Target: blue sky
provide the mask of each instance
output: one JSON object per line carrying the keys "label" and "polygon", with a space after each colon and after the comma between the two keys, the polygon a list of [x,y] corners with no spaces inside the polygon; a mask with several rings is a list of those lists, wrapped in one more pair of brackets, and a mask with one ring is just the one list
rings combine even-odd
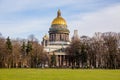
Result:
{"label": "blue sky", "polygon": [[38,41],[41,41],[43,36],[48,33],[49,28],[51,25],[52,20],[56,17],[57,10],[60,9],[62,13],[62,15],[65,19],[67,22],[68,27],[70,30],[70,38],[73,34],[74,29],[76,29],[79,31],[79,35],[82,36],[82,35],[93,36],[94,33],[97,32],[110,32],[108,31],[116,32],[120,32],[120,0],[0,0],[0,33],[2,33],[2,35],[6,37],[9,36],[14,39],[19,37],[20,38],[26,38],[30,35],[32,34],[40,40]]}

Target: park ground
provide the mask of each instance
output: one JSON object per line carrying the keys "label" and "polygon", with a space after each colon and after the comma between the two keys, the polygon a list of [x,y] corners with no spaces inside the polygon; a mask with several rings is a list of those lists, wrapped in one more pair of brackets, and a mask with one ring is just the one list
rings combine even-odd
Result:
{"label": "park ground", "polygon": [[0,80],[120,80],[120,71],[119,69],[115,70],[97,69],[0,69]]}

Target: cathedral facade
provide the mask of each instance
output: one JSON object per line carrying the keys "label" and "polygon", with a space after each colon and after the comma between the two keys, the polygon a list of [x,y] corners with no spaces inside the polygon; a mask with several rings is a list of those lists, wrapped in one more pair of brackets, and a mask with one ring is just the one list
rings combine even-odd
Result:
{"label": "cathedral facade", "polygon": [[55,55],[56,61],[55,66],[61,67],[64,66],[68,66],[69,64],[67,60],[68,60],[67,58],[68,56],[65,52],[65,48],[69,46],[70,42],[69,38],[69,34],[70,32],[68,28],[67,29],[67,24],[65,19],[61,16],[61,14],[60,10],[58,10],[57,15],[58,16],[54,19],[53,20],[51,24],[51,28],[50,26],[48,33],[49,31],[49,36],[47,35],[46,34],[43,38],[42,44],[44,48],[44,49],[50,56]]}

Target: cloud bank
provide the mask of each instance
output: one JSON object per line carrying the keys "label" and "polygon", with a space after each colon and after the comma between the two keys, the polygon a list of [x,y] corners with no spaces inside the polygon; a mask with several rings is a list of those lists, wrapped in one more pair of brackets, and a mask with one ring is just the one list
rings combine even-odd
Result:
{"label": "cloud bank", "polygon": [[40,0],[0,0],[0,31],[5,37],[9,36],[12,38],[16,38],[18,37],[23,38],[27,38],[30,34],[34,34],[41,42],[41,40],[44,34],[48,33],[49,28],[51,25],[52,20],[56,17],[56,13],[59,8],[60,8],[62,12],[62,16],[66,19],[68,26],[71,32],[70,35],[71,37],[73,34],[73,30],[76,29],[80,32],[79,33],[80,36],[85,35],[91,36],[96,32],[107,32],[109,31],[120,32],[120,8],[120,1],[118,0],[63,0],[46,0],[48,1]]}
{"label": "cloud bank", "polygon": [[[88,35],[90,36],[94,34],[94,32],[110,32],[108,31],[116,32],[120,32],[120,4],[116,4],[108,7],[106,7],[95,12],[83,14],[82,16],[76,15],[75,16],[77,19],[71,21],[69,24],[71,26],[70,29],[73,30],[75,28],[79,30],[80,35]],[[73,27],[75,23],[75,27],[73,29]]]}

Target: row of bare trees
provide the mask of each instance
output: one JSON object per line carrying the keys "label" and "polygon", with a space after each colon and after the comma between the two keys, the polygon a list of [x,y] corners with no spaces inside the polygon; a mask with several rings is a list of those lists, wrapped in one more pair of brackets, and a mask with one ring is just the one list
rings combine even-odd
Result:
{"label": "row of bare trees", "polygon": [[[72,66],[72,68],[107,68],[116,69],[120,68],[120,33],[111,32],[108,32],[104,33],[95,33],[93,37],[91,38],[86,36],[82,36],[79,40],[79,38],[74,39],[69,46],[65,50],[68,55],[69,63],[70,61],[70,66]],[[36,38],[32,35],[31,34],[27,40],[18,39],[14,40],[12,38],[12,40],[8,37],[6,40],[4,37],[0,36],[0,67],[5,68],[13,68],[28,67],[32,68],[48,66],[54,64],[55,60],[55,56],[50,57],[44,50],[42,46],[41,46]]]}
{"label": "row of bare trees", "polygon": [[35,38],[33,35],[31,35],[28,40],[16,39],[17,40],[12,40],[8,37],[6,40],[4,37],[0,36],[0,67],[3,68],[15,68],[26,67],[30,67],[32,68],[45,66],[46,62],[48,62],[49,58],[47,54],[43,49],[43,48]]}
{"label": "row of bare trees", "polygon": [[69,59],[71,63],[73,68],[111,68],[113,69],[120,68],[120,33],[111,32],[108,32],[104,33],[95,33],[95,35],[91,38],[90,38],[86,36],[82,36],[79,41],[79,39],[77,39],[73,40],[70,45],[66,50],[66,51],[69,56],[70,54]]}

